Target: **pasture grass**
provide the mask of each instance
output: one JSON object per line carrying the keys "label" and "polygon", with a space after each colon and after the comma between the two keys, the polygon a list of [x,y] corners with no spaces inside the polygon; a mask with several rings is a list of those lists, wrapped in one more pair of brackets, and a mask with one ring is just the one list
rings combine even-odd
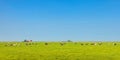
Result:
{"label": "pasture grass", "polygon": [[[102,42],[102,45],[97,45],[99,44],[93,45],[89,45],[93,42],[75,42],[77,43],[73,42],[64,42],[67,44],[61,45],[60,46],[60,42],[48,42],[48,45],[45,45],[45,42],[32,42],[32,44],[30,45],[26,45],[26,42],[9,42],[11,43],[5,42],[0,42],[0,60],[120,60],[120,43],[118,42],[115,43],[118,45],[113,45],[113,42]],[[20,45],[12,46],[6,46],[6,44],[13,44],[16,43]],[[88,43],[88,45],[81,45],[81,43],[85,44]],[[96,43],[98,43],[97,41]]]}

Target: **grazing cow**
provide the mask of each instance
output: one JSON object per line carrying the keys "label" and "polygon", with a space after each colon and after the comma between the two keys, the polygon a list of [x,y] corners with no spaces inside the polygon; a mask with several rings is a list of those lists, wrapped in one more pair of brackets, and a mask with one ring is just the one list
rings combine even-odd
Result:
{"label": "grazing cow", "polygon": [[98,45],[95,43],[91,43],[91,45]]}
{"label": "grazing cow", "polygon": [[17,43],[12,43],[14,44],[10,44],[10,46],[17,46]]}
{"label": "grazing cow", "polygon": [[48,45],[48,43],[45,43],[45,45]]}
{"label": "grazing cow", "polygon": [[81,45],[84,45],[82,42]]}
{"label": "grazing cow", "polygon": [[60,43],[61,46],[65,45],[63,44],[65,43]]}
{"label": "grazing cow", "polygon": [[98,45],[102,45],[102,42],[99,42]]}
{"label": "grazing cow", "polygon": [[29,44],[28,43],[24,44],[28,46]]}
{"label": "grazing cow", "polygon": [[9,43],[5,44],[5,46],[20,46],[20,44],[16,43]]}
{"label": "grazing cow", "polygon": [[61,47],[62,46],[66,44],[66,42],[60,42]]}
{"label": "grazing cow", "polygon": [[12,44],[9,46],[16,46],[16,44]]}
{"label": "grazing cow", "polygon": [[118,44],[114,43],[113,43],[114,46]]}
{"label": "grazing cow", "polygon": [[5,43],[5,46],[10,46],[10,42],[9,41],[6,45]]}
{"label": "grazing cow", "polygon": [[9,46],[9,44],[5,44],[5,46]]}

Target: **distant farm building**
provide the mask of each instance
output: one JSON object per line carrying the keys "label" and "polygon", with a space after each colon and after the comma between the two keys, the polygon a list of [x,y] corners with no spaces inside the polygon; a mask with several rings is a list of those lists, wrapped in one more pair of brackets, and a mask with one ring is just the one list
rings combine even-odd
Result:
{"label": "distant farm building", "polygon": [[32,40],[24,40],[24,42],[32,42]]}

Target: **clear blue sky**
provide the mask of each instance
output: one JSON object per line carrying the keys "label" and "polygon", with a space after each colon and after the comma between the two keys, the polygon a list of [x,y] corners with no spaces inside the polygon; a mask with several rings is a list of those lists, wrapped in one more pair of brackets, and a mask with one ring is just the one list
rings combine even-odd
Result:
{"label": "clear blue sky", "polygon": [[70,40],[68,39],[75,41],[120,41],[120,1],[118,0],[114,1],[116,0],[0,0],[0,41],[21,41],[25,39],[30,39],[38,41],[61,41]]}

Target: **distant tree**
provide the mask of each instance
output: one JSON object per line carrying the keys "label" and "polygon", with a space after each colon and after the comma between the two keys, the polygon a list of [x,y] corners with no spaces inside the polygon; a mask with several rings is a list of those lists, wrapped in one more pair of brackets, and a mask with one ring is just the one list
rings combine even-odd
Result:
{"label": "distant tree", "polygon": [[25,38],[24,42],[28,41],[26,40]]}
{"label": "distant tree", "polygon": [[67,42],[73,42],[71,40],[67,40]]}

